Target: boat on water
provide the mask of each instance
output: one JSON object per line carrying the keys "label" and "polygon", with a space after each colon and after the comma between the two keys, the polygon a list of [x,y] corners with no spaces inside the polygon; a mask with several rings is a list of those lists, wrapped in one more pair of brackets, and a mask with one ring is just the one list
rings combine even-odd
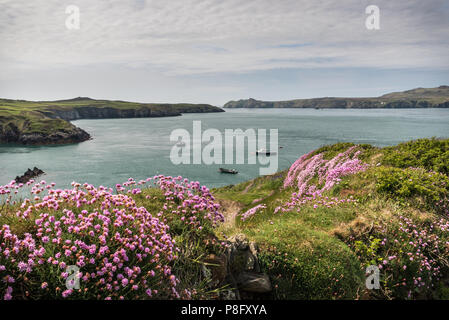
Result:
{"label": "boat on water", "polygon": [[185,142],[181,141],[178,141],[176,144],[176,146],[180,147],[184,147],[186,145]]}
{"label": "boat on water", "polygon": [[186,144],[184,141],[183,142],[181,137],[178,137],[178,140],[175,145],[178,147],[184,147]]}
{"label": "boat on water", "polygon": [[273,151],[267,151],[267,150],[263,148],[261,149],[260,149],[256,151],[256,155],[263,155],[268,156],[277,154],[277,152]]}
{"label": "boat on water", "polygon": [[239,172],[234,169],[219,168],[219,172],[221,173],[236,174]]}

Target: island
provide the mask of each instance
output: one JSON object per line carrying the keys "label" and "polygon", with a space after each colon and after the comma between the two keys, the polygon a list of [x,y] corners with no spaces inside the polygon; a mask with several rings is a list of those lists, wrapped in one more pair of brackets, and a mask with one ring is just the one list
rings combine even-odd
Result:
{"label": "island", "polygon": [[436,88],[418,88],[401,92],[396,92],[383,95],[379,97],[357,98],[329,97],[306,99],[299,99],[284,101],[263,101],[250,98],[236,101],[231,101],[225,104],[223,108],[308,108],[323,109],[327,108],[344,109],[362,109],[385,108],[449,108],[449,86],[443,85]]}
{"label": "island", "polygon": [[129,118],[156,117],[179,116],[184,113],[196,113],[225,112],[221,108],[206,104],[189,104],[185,103],[173,104],[128,102],[124,101],[96,100],[86,97],[79,97],[73,99],[53,101],[28,101],[22,100],[0,99],[0,143],[13,143],[25,145],[38,145],[63,144],[81,142],[91,138],[90,134],[74,125],[69,121],[82,119]]}

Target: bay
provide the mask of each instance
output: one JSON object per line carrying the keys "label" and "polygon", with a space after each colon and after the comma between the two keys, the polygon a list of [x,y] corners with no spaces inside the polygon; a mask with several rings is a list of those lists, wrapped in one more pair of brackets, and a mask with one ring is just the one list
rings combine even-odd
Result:
{"label": "bay", "polygon": [[[335,109],[227,109],[225,113],[195,114],[186,114],[180,117],[120,119],[80,120],[72,122],[90,133],[94,139],[85,142],[69,145],[28,147],[15,145],[0,145],[0,184],[5,184],[30,168],[35,166],[47,172],[42,178],[49,182],[54,182],[60,187],[68,187],[72,181],[87,182],[97,186],[111,186],[125,181],[130,177],[141,179],[159,174],[176,176],[180,175],[192,180],[197,180],[210,187],[217,187],[242,182],[259,176],[259,165],[244,164],[240,165],[193,165],[173,165],[170,160],[170,153],[173,143],[169,141],[170,134],[173,130],[182,128],[192,132],[192,121],[201,120],[203,129],[215,128],[224,134],[224,129],[279,129],[279,146],[283,147],[279,152],[279,170],[288,168],[299,156],[323,145],[341,142],[367,143],[379,146],[387,146],[413,139],[428,137],[449,138],[449,109],[373,109],[367,110]],[[219,174],[218,167],[234,168],[240,172],[236,175]]]}

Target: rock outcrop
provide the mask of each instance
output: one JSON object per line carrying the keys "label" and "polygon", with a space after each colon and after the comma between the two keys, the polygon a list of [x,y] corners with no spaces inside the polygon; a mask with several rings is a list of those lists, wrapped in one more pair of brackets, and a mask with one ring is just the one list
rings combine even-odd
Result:
{"label": "rock outcrop", "polygon": [[35,166],[32,170],[28,168],[28,170],[21,176],[19,177],[18,175],[15,179],[16,183],[20,183],[24,184],[26,183],[30,180],[35,178],[45,173],[43,171]]}
{"label": "rock outcrop", "polygon": [[242,234],[238,234],[228,239],[226,252],[220,256],[212,255],[206,257],[203,262],[203,276],[209,280],[210,286],[216,288],[227,285],[228,289],[220,291],[220,298],[226,300],[237,300],[251,298],[272,292],[271,282],[268,276],[261,271],[258,259],[258,248],[255,242],[251,242]]}
{"label": "rock outcrop", "polygon": [[87,132],[78,127],[74,127],[73,130],[68,131],[62,130],[57,130],[49,134],[34,133],[28,134],[21,134],[17,142],[26,145],[36,145],[59,144],[64,144],[75,143],[85,141],[90,139],[91,137]]}

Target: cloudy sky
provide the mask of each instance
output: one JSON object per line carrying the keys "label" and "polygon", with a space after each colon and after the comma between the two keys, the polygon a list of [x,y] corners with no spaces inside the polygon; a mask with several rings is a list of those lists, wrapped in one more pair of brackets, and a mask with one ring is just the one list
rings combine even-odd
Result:
{"label": "cloudy sky", "polygon": [[[418,87],[431,87],[449,83],[449,0],[320,0],[121,0],[0,0],[0,97],[36,100],[48,100],[87,96],[94,98],[115,99],[146,102],[201,102],[221,105],[230,100],[252,97],[257,99],[274,100],[328,96],[376,96],[384,93]],[[380,30],[367,30],[365,7],[376,4],[380,9]],[[76,5],[80,10],[80,30],[68,30],[65,22],[69,15],[65,12],[67,5]]]}

